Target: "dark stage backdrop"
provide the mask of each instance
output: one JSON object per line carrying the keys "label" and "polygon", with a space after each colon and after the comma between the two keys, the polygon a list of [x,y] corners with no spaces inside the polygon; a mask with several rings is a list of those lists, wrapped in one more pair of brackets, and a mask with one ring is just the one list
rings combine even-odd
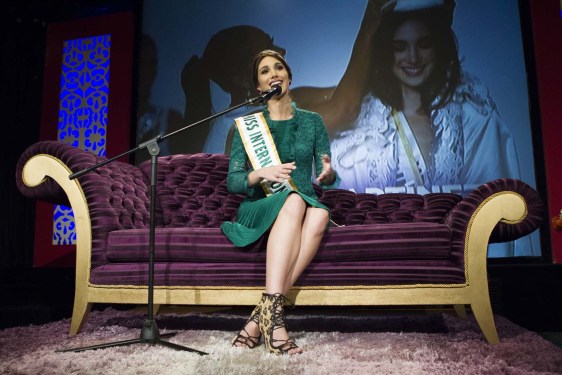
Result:
{"label": "dark stage backdrop", "polygon": [[[539,145],[540,151],[544,152],[544,173],[548,190],[544,196],[548,204],[548,213],[550,217],[559,216],[562,208],[562,196],[561,192],[562,180],[562,153],[559,148],[562,143],[562,134],[560,130],[562,126],[561,106],[562,96],[562,75],[558,73],[562,64],[562,49],[557,47],[562,45],[562,18],[557,15],[562,7],[557,0],[529,0],[528,11],[532,18],[532,33],[535,55],[537,90],[535,94],[539,99],[540,105],[540,121],[542,132],[542,141]],[[553,258],[554,263],[562,264],[562,231],[554,230],[551,226],[550,233],[550,239]]]}
{"label": "dark stage backdrop", "polygon": [[[347,69],[362,21],[368,14],[368,0],[336,1],[315,0],[271,2],[260,0],[207,1],[185,0],[144,0],[138,104],[137,142],[160,133],[168,133],[239,103],[256,94],[249,76],[251,59],[260,49],[269,48],[284,52],[293,71],[292,92],[298,106],[314,110],[322,103],[328,101]],[[536,188],[535,166],[525,55],[522,38],[520,11],[517,0],[458,0],[452,14],[452,28],[457,37],[464,84],[456,92],[456,104],[432,115],[436,129],[444,130],[439,137],[442,148],[457,149],[457,159],[446,154],[441,163],[449,166],[448,170],[463,169],[463,174],[430,178],[432,163],[418,166],[424,178],[414,182],[399,169],[386,179],[377,179],[386,168],[400,163],[396,158],[376,159],[376,155],[399,155],[398,134],[387,131],[394,128],[391,117],[364,116],[349,128],[331,133],[334,162],[346,188],[368,193],[401,192],[431,193],[441,191],[465,194],[478,185],[499,177],[519,178]],[[164,143],[162,153],[228,152],[230,133],[234,118],[256,108],[243,108],[226,117],[188,130]],[[536,233],[510,244],[491,245],[489,257],[541,256],[540,233]],[[382,104],[372,97],[370,110],[384,111]],[[403,0],[397,3],[401,7],[414,2]],[[137,155],[137,162],[144,160],[142,155]],[[425,0],[421,3],[437,3]]]}
{"label": "dark stage backdrop", "polygon": [[[101,156],[113,157],[128,149],[131,129],[131,106],[133,50],[134,44],[134,16],[132,12],[123,12],[49,24],[48,29],[43,90],[40,140],[58,140]],[[70,207],[37,202],[33,266],[39,267],[70,266],[75,265],[75,251],[76,235],[73,212]]]}

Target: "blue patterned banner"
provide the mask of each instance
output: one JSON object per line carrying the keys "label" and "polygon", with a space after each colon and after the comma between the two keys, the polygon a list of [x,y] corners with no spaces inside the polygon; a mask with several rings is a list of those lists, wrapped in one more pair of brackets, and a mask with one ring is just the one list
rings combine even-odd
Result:
{"label": "blue patterned banner", "polygon": [[[111,35],[103,35],[86,38],[64,41],[61,75],[58,128],[58,140],[84,150],[90,151],[99,156],[106,156],[106,137],[110,68],[110,57]],[[76,237],[74,219],[72,211],[68,206],[55,206],[53,232],[53,244],[58,245],[76,244]]]}

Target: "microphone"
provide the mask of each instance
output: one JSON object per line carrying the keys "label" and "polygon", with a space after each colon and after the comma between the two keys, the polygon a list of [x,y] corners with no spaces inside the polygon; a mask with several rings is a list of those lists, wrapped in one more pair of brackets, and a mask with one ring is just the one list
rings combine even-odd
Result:
{"label": "microphone", "polygon": [[282,91],[282,89],[280,85],[274,85],[271,89],[264,92],[257,97],[258,101],[263,104],[273,97],[275,95],[279,95]]}

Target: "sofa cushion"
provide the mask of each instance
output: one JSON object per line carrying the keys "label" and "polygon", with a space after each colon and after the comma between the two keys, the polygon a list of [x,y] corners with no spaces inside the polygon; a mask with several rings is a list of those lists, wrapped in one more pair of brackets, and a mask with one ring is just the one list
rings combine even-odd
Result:
{"label": "sofa cushion", "polygon": [[[451,258],[451,232],[445,224],[417,222],[409,222],[398,224],[381,224],[357,225],[330,228],[324,237],[314,261],[337,262],[389,260],[424,260],[447,259]],[[267,242],[263,239],[244,249],[237,248],[228,241],[219,228],[157,228],[155,234],[155,262],[244,262],[249,260],[248,251],[264,251]],[[148,260],[149,231],[145,229],[130,229],[110,232],[108,239],[107,258],[110,262],[143,262]]]}
{"label": "sofa cushion", "polygon": [[[426,284],[430,287],[445,284],[452,288],[463,285],[465,281],[464,269],[446,260],[424,261],[384,261],[312,262],[294,285],[312,287],[318,286],[340,288],[352,286],[376,286]],[[265,281],[265,256],[263,252],[246,254],[248,258],[243,262],[215,263],[207,262],[192,263],[186,262],[156,262],[154,270],[154,283],[155,287],[168,286],[175,288],[198,286],[205,287],[250,287],[263,288]],[[91,269],[90,283],[94,285],[115,285],[146,286],[148,282],[148,264],[143,262],[134,263],[111,263]]]}

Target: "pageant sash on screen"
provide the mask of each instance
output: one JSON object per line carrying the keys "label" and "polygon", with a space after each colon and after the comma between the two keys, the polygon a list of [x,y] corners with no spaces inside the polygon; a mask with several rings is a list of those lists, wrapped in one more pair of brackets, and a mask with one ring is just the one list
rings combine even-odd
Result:
{"label": "pageant sash on screen", "polygon": [[[236,118],[235,121],[247,154],[254,170],[260,169],[265,167],[278,165],[282,164],[268,126],[262,112]],[[266,194],[269,195],[286,190],[298,190],[290,178],[280,183],[263,180],[260,183]]]}

